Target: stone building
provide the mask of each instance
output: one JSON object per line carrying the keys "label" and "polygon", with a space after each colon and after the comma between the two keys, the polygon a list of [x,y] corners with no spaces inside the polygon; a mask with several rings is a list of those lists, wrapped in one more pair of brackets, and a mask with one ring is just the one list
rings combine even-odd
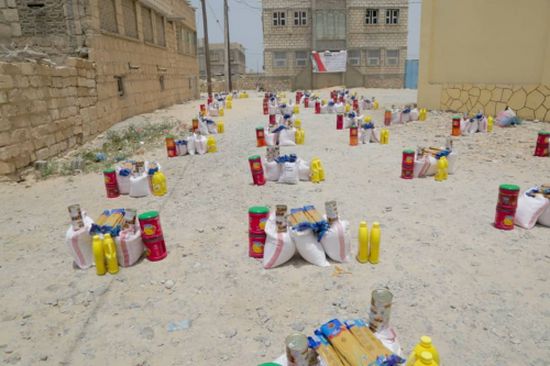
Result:
{"label": "stone building", "polygon": [[[264,68],[268,77],[292,77],[295,88],[318,88],[342,84],[352,87],[358,86],[402,88],[404,81],[404,69],[407,52],[408,18],[408,0],[262,0],[262,17],[264,40]],[[347,63],[346,72],[336,73],[313,73],[311,65],[311,51],[327,51],[347,50]]]}
{"label": "stone building", "polygon": [[[211,72],[213,77],[219,76],[223,76],[225,72],[224,68],[225,66],[225,43],[209,43],[210,62]],[[246,73],[246,64],[245,49],[243,45],[239,43],[231,43],[230,48],[231,72],[232,75],[242,75]],[[199,64],[199,74],[202,79],[206,79],[206,63],[204,55],[204,51],[203,38],[199,42],[198,52]]]}
{"label": "stone building", "polygon": [[184,0],[0,0],[0,138],[0,174],[11,174],[38,159],[45,159],[65,151],[93,137],[125,118],[198,97],[198,66],[196,50],[195,10]]}

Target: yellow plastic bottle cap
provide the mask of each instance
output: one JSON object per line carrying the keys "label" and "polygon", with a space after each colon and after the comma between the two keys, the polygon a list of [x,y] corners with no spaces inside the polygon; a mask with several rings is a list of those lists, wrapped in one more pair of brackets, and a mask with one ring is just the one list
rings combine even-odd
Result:
{"label": "yellow plastic bottle cap", "polygon": [[429,346],[432,344],[432,340],[431,337],[427,336],[421,336],[420,340],[422,345]]}
{"label": "yellow plastic bottle cap", "polygon": [[364,122],[369,122],[373,119],[369,116],[366,116],[364,119]]}
{"label": "yellow plastic bottle cap", "polygon": [[420,354],[420,358],[422,362],[423,363],[428,365],[433,363],[433,357],[431,353],[426,351],[424,351]]}
{"label": "yellow plastic bottle cap", "polygon": [[360,223],[360,227],[367,227],[367,222],[365,221],[361,221]]}
{"label": "yellow plastic bottle cap", "polygon": [[111,235],[107,233],[108,234],[104,234],[104,239],[111,238]]}
{"label": "yellow plastic bottle cap", "polygon": [[373,222],[373,228],[379,228],[380,226],[379,222]]}

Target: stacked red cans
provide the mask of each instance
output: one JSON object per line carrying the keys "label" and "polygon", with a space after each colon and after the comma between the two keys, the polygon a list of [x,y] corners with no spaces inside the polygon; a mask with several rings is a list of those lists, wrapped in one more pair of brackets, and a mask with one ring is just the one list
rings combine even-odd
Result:
{"label": "stacked red cans", "polygon": [[461,136],[461,125],[460,127],[461,121],[461,117],[457,115],[452,118],[452,131],[451,135],[454,136]]}
{"label": "stacked red cans", "polygon": [[295,98],[295,102],[296,104],[300,104],[302,96],[303,96],[303,93],[301,91],[297,91],[296,94]]}
{"label": "stacked red cans", "polygon": [[269,213],[269,208],[265,206],[254,206],[249,208],[248,215],[249,213],[249,256],[255,258],[263,258],[264,251],[264,247],[266,239],[265,227],[268,219]]}
{"label": "stacked red cans", "polygon": [[406,179],[411,179],[413,178],[414,168],[414,157],[415,153],[414,150],[410,149],[405,149],[407,150],[403,150],[402,161],[402,171],[401,178]]}
{"label": "stacked red cans", "polygon": [[264,97],[263,102],[263,114],[266,115],[267,115],[269,110],[268,105],[268,98],[266,97]]}
{"label": "stacked red cans", "polygon": [[514,226],[514,220],[517,207],[517,204],[520,188],[519,186],[511,184],[503,184],[499,186],[499,195],[496,210],[494,226],[499,229],[504,230],[513,230]]}
{"label": "stacked red cans", "polygon": [[304,108],[309,108],[309,98],[306,96],[304,99]]}
{"label": "stacked red cans", "polygon": [[248,158],[252,176],[254,185],[264,185],[266,181],[265,182],[265,178],[261,161],[261,157],[259,155],[255,155]]}
{"label": "stacked red cans", "polygon": [[535,150],[534,156],[543,157],[547,157],[550,155],[549,152],[549,148],[550,132],[544,131],[540,131],[538,134],[537,142]]}
{"label": "stacked red cans", "polygon": [[149,261],[159,261],[163,259],[167,256],[167,252],[160,221],[159,213],[156,211],[149,211],[138,216],[138,218],[141,230],[141,236],[146,249],[146,256]]}
{"label": "stacked red cans", "polygon": [[104,181],[106,190],[107,198],[115,198],[119,197],[120,193],[119,191],[116,173],[115,169],[106,169],[108,170],[104,170]]}
{"label": "stacked red cans", "polygon": [[343,121],[344,117],[343,114],[339,113],[336,116],[336,129],[338,130],[342,130],[343,128]]}
{"label": "stacked red cans", "polygon": [[384,125],[387,126],[391,125],[392,117],[392,111],[390,110],[385,110],[384,117]]}
{"label": "stacked red cans", "polygon": [[261,147],[266,146],[265,135],[265,131],[263,127],[257,127],[256,130],[257,147]]}
{"label": "stacked red cans", "polygon": [[177,156],[177,150],[175,140],[173,137],[167,137],[166,136],[165,141],[167,152],[167,156],[169,157],[173,157]]}
{"label": "stacked red cans", "polygon": [[321,112],[321,105],[320,101],[316,101],[315,104],[315,114],[320,114]]}

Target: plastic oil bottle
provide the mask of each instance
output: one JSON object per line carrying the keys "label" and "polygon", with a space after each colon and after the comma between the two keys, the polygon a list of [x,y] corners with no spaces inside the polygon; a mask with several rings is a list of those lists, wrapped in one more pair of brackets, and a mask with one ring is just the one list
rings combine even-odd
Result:
{"label": "plastic oil bottle", "polygon": [[95,264],[96,264],[96,271],[97,275],[103,275],[106,273],[105,260],[104,250],[103,245],[103,241],[98,234],[93,236],[92,246]]}
{"label": "plastic oil bottle", "polygon": [[166,194],[167,192],[166,182],[166,178],[164,174],[160,171],[156,171],[158,172],[155,172],[152,178],[152,191],[153,195],[158,196],[162,196]]}
{"label": "plastic oil bottle", "polygon": [[362,263],[366,263],[369,259],[369,243],[368,226],[366,221],[361,221],[359,227],[358,239],[359,243],[359,248],[358,252],[357,257],[358,262]]}
{"label": "plastic oil bottle", "polygon": [[217,144],[215,138],[212,136],[208,136],[207,141],[207,151],[208,153],[212,153],[217,152]]}
{"label": "plastic oil bottle", "polygon": [[374,222],[370,234],[370,244],[369,261],[371,264],[375,264],[379,263],[380,248],[381,234],[380,224],[378,222]]}
{"label": "plastic oil bottle", "polygon": [[432,355],[431,353],[427,351],[422,351],[419,357],[414,364],[414,366],[424,366],[429,365],[434,366],[438,366],[438,363],[434,360]]}
{"label": "plastic oil bottle", "polygon": [[492,132],[493,130],[494,120],[492,116],[489,116],[487,120],[487,132]]}
{"label": "plastic oil bottle", "polygon": [[412,366],[416,365],[416,361],[420,361],[420,357],[423,352],[427,352],[431,354],[432,357],[435,364],[439,365],[440,361],[438,352],[434,345],[433,345],[431,337],[427,336],[422,336],[419,343],[415,346],[406,363],[406,366]]}
{"label": "plastic oil bottle", "polygon": [[117,259],[115,243],[110,234],[105,234],[104,237],[104,242],[103,242],[106,261],[107,263],[107,269],[110,274],[114,274],[118,273],[119,269]]}

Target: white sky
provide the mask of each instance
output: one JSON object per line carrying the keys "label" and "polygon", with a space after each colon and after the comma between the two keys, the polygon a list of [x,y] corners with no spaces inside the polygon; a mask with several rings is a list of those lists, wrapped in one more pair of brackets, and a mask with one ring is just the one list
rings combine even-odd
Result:
{"label": "white sky", "polygon": [[[229,0],[229,16],[230,34],[231,42],[237,42],[243,44],[246,50],[246,63],[247,69],[251,69],[255,71],[261,70],[263,63],[263,39],[261,19],[261,0]],[[219,43],[223,42],[223,0],[206,0],[208,21],[209,43]],[[409,0],[409,26],[408,49],[408,58],[413,59],[418,58],[419,50],[420,16],[421,0]],[[203,37],[202,13],[200,0],[191,0],[192,5],[197,8],[196,15],[198,39]]]}

